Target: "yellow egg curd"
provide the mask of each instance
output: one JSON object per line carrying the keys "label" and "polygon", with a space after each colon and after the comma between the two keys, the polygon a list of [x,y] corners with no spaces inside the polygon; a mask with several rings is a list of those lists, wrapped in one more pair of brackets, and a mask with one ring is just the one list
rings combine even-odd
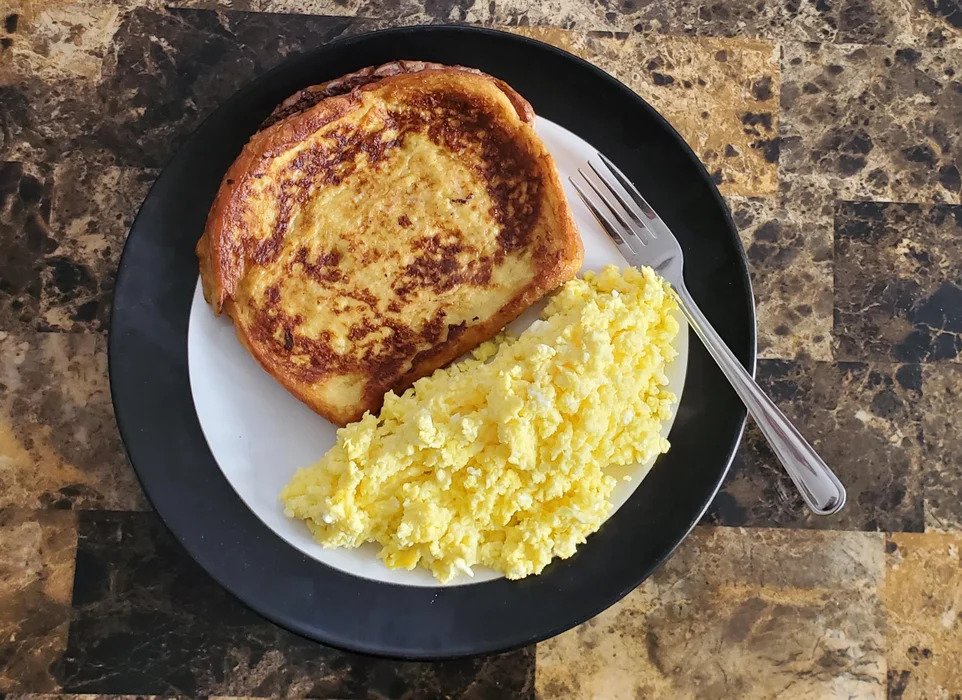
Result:
{"label": "yellow egg curd", "polygon": [[513,580],[541,572],[555,557],[566,558],[604,523],[612,508],[613,468],[646,463],[670,447],[659,432],[676,399],[667,389],[666,367],[676,355],[672,343],[678,331],[673,297],[667,285],[649,268],[609,268],[566,283],[551,299],[542,317],[517,338],[503,337],[481,345],[472,356],[420,380],[400,396],[389,392],[378,417],[370,414],[338,431],[336,445],[315,465],[298,471],[281,495],[287,516],[304,519],[318,542],[327,547],[356,547],[368,541],[381,545],[379,555],[388,567],[408,569],[424,565],[443,583],[479,564],[494,568]]}

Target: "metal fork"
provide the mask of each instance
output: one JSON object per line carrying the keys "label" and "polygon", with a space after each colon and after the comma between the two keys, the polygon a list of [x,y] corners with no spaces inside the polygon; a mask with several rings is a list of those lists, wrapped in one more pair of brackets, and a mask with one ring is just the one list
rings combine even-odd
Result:
{"label": "metal fork", "polygon": [[614,241],[629,264],[650,266],[671,284],[684,315],[747,408],[811,510],[821,516],[838,512],[845,504],[846,492],[839,480],[811,446],[758,385],[733,354],[702,313],[685,286],[683,272],[683,255],[680,245],[668,227],[626,177],[607,157],[600,153],[586,163],[589,172],[579,167],[580,182],[574,178],[569,179],[582,200],[601,226]]}

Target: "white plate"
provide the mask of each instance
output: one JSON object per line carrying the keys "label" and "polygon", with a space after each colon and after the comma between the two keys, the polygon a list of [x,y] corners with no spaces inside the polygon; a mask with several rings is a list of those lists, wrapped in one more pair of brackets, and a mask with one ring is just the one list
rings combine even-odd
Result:
{"label": "white plate", "polygon": [[[191,310],[188,337],[189,377],[198,419],[211,451],[222,472],[243,501],[274,532],[292,546],[320,562],[358,576],[398,584],[435,587],[440,585],[427,570],[404,571],[387,569],[376,555],[376,545],[370,544],[355,550],[326,549],[314,541],[304,523],[286,518],[277,496],[298,468],[314,463],[334,444],[336,427],[310,410],[261,369],[236,338],[231,322],[225,317],[216,317],[204,300],[198,280]],[[596,270],[608,264],[625,265],[625,259],[583,206],[566,179],[596,151],[589,143],[551,121],[538,117],[536,128],[557,163],[585,249],[584,270]],[[679,317],[681,329],[674,344],[679,354],[668,371],[669,389],[681,398],[687,363],[688,336],[684,321]],[[651,467],[650,463],[618,471],[632,476],[631,481],[620,481],[613,493],[613,512],[625,502]],[[500,573],[476,566],[474,578],[462,575],[446,585],[462,585],[500,578]],[[508,327],[517,334],[539,315],[544,304],[537,304]],[[675,412],[663,428],[663,434],[668,435]]]}

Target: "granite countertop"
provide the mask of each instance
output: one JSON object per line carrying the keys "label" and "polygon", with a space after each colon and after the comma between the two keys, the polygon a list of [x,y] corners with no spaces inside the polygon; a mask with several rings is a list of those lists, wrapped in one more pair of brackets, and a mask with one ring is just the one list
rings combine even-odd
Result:
{"label": "granite countertop", "polygon": [[[522,0],[233,0],[0,0],[0,694],[309,695],[328,697],[775,697],[962,698],[962,291],[962,9],[956,0],[551,0],[530,4]],[[346,35],[389,25],[457,21],[504,27],[562,46],[619,77],[658,108],[688,139],[727,197],[750,258],[759,312],[759,379],[849,486],[849,505],[839,516],[810,517],[757,431],[750,427],[731,475],[705,520],[662,570],[616,606],[576,629],[524,651],[440,664],[390,662],[329,650],[282,631],[241,606],[189,560],[151,513],[127,463],[115,428],[106,378],[105,338],[114,272],[130,220],[161,165],[202,117],[243,83],[291,53]]]}

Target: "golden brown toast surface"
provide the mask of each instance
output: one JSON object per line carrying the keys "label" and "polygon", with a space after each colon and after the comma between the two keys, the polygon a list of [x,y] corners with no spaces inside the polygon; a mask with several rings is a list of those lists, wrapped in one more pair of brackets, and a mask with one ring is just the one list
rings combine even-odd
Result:
{"label": "golden brown toast surface", "polygon": [[497,333],[532,303],[576,273],[584,256],[553,162],[532,128],[533,114],[526,102],[503,83],[476,71],[411,62],[373,68],[299,93],[278,108],[261,131],[254,135],[225,176],[198,247],[205,296],[217,312],[225,310],[233,319],[238,335],[262,366],[315,411],[340,425],[359,418],[366,410],[378,410],[385,391],[402,389]]}

